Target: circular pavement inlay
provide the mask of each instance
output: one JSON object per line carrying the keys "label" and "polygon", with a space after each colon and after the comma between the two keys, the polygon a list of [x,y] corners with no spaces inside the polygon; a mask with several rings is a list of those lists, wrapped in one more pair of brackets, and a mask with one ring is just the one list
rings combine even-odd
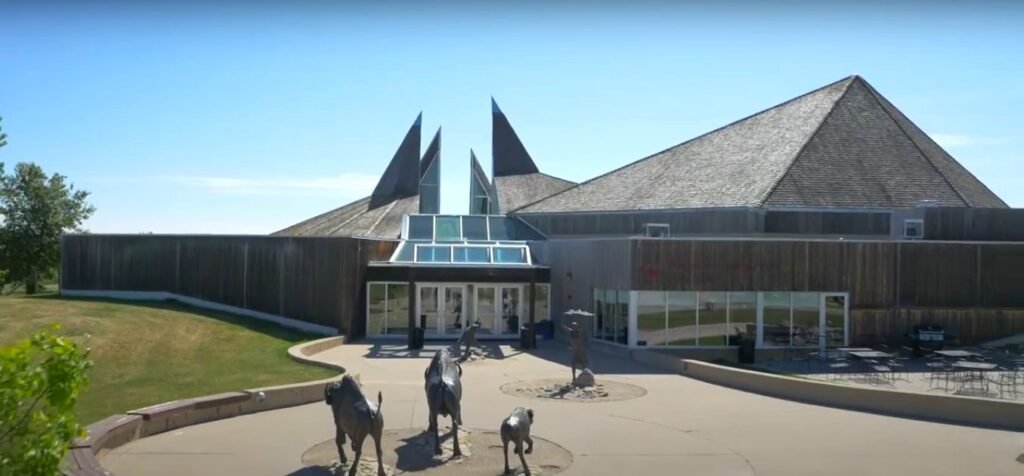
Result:
{"label": "circular pavement inlay", "polygon": [[[452,456],[453,442],[450,436],[450,428],[442,428],[441,433],[442,455],[433,455],[433,436],[421,429],[386,430],[382,436],[383,457],[385,471],[388,476],[406,474],[472,476],[500,476],[504,465],[501,440],[497,431],[460,428],[459,441],[463,456],[457,459]],[[560,473],[569,467],[573,460],[572,454],[559,445],[546,439],[533,436],[534,444],[533,453],[525,456],[533,475],[550,475]],[[341,476],[347,474],[349,466],[340,464],[335,443],[332,439],[313,446],[302,455],[302,462],[309,466],[301,473],[305,476]],[[360,476],[377,476],[376,457],[372,440],[367,438],[356,474]],[[512,471],[509,476],[522,474],[518,457],[510,443],[509,450],[509,464]],[[350,464],[354,456],[350,442],[344,446]]]}
{"label": "circular pavement inlay", "polygon": [[628,400],[644,396],[647,392],[643,387],[621,382],[599,379],[594,387],[578,387],[571,385],[566,379],[539,379],[533,380],[512,382],[501,386],[501,391],[507,394],[524,398],[579,402],[604,402]]}

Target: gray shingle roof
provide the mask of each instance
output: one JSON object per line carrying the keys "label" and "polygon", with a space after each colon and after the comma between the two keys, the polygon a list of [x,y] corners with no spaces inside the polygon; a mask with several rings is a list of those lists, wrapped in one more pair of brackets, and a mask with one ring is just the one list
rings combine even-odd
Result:
{"label": "gray shingle roof", "polygon": [[499,209],[497,213],[503,214],[515,209],[542,199],[571,188],[575,183],[538,172],[529,174],[494,177],[494,186],[497,192]]}
{"label": "gray shingle roof", "polygon": [[419,196],[414,196],[393,201],[385,205],[369,210],[370,197],[358,200],[271,234],[273,236],[343,236],[388,239],[400,238],[403,215],[418,213],[419,207]]}
{"label": "gray shingle roof", "polygon": [[1004,203],[871,88],[863,79],[853,75],[653,155],[517,210],[521,213],[647,209],[784,206],[883,208],[908,207],[928,198],[945,205],[1006,207]]}

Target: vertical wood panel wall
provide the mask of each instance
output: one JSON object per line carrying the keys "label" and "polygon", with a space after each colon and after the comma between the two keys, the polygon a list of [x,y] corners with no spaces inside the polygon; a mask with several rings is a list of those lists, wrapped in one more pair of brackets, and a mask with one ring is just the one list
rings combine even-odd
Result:
{"label": "vertical wood panel wall", "polygon": [[593,312],[592,293],[594,289],[610,289],[627,291],[631,289],[630,271],[631,267],[631,244],[629,240],[559,240],[531,243],[531,250],[535,260],[550,267],[550,314],[557,323],[564,312],[570,309],[581,309]]}
{"label": "vertical wood panel wall", "polygon": [[71,290],[163,291],[332,327],[345,334],[357,336],[365,332],[363,314],[363,282],[367,261],[386,260],[394,250],[396,242],[363,240],[348,238],[302,238],[247,236],[170,236],[68,235],[63,238],[61,272],[62,288]]}

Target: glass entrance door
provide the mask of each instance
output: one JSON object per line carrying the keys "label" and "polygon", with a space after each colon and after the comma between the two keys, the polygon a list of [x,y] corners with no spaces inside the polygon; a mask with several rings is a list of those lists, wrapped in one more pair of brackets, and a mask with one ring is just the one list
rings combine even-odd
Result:
{"label": "glass entrance door", "polygon": [[434,337],[449,336],[457,336],[461,335],[464,318],[464,303],[465,287],[461,285],[419,285],[419,299],[417,303],[420,319],[417,325],[424,327],[426,336]]}
{"label": "glass entrance door", "polygon": [[830,348],[846,346],[848,341],[847,336],[847,296],[844,294],[832,293],[833,294],[825,293],[821,295],[822,302],[821,307],[821,318],[820,327],[822,334],[819,346],[823,348]]}
{"label": "glass entrance door", "polygon": [[517,286],[513,287],[509,286],[507,287],[499,287],[501,299],[500,328],[502,334],[518,334],[522,306],[521,293],[521,287]]}
{"label": "glass entrance door", "polygon": [[483,335],[492,335],[500,333],[495,331],[501,327],[497,327],[496,294],[496,288],[492,286],[477,286],[475,290],[476,296],[475,304],[476,318],[481,324],[478,334]]}

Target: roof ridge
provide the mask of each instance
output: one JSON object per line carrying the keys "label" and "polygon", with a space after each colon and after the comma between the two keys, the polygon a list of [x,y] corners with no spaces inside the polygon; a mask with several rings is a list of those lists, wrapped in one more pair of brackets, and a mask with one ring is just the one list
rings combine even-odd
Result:
{"label": "roof ridge", "polygon": [[578,183],[574,186],[533,203],[516,209],[519,210],[536,204],[555,197],[581,187],[599,179],[613,174],[619,171],[640,163],[660,155],[668,151],[695,141],[724,129],[762,114],[824,90],[844,81],[850,81],[857,77],[856,75],[850,75],[805,93],[751,114],[704,133],[651,154],[635,161],[626,164],[603,174],[594,177],[588,180]]}
{"label": "roof ridge", "polygon": [[328,231],[327,235],[330,235],[337,231],[349,223],[358,218],[369,212],[370,210],[368,207],[367,210],[354,214],[350,217]]}
{"label": "roof ridge", "polygon": [[773,185],[768,189],[756,203],[756,206],[763,207],[765,203],[776,190],[798,160],[810,143],[819,132],[838,105],[848,93],[852,85],[859,79],[859,75],[852,75],[846,78],[848,82],[841,93],[837,97],[810,134],[801,146],[796,152],[783,171],[774,181]]}
{"label": "roof ridge", "polygon": [[544,197],[520,206],[512,210],[507,211],[506,213],[512,213],[540,202],[559,194],[567,191],[579,185],[578,183],[558,177],[541,172],[536,172],[536,174],[542,175],[549,178],[561,181],[568,184],[572,184],[570,186],[560,192]]}
{"label": "roof ridge", "polygon": [[388,215],[398,201],[405,199],[411,198],[413,197],[405,197],[405,198],[392,201],[387,206],[386,210],[383,211],[374,222],[366,231],[368,236],[372,236],[376,228],[380,223],[384,217]]}
{"label": "roof ridge", "polygon": [[[924,158],[926,162],[930,165],[964,203],[969,207],[975,206],[944,173],[924,150],[912,134],[910,134],[884,104],[883,100],[902,115],[905,120],[927,137],[926,133],[892,103],[886,99],[868,82],[862,78],[858,78],[878,105],[903,133]],[[1005,206],[1009,206],[1004,200],[993,192],[985,183],[980,180],[942,147],[937,141],[935,145],[972,178],[979,183],[993,196]]]}

